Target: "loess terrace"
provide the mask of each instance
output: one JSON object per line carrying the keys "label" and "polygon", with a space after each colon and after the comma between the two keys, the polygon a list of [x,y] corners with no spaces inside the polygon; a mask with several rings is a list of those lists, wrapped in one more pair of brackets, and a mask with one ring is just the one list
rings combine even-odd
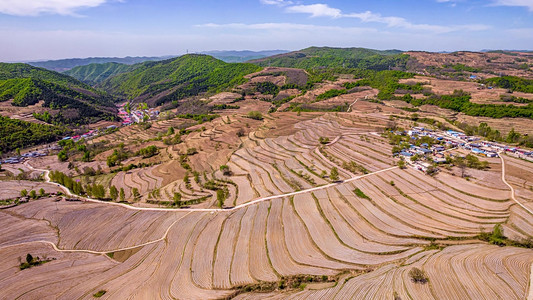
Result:
{"label": "loess terrace", "polygon": [[[218,299],[222,298],[367,299],[498,299],[525,299],[529,293],[533,252],[527,248],[494,246],[479,239],[480,234],[490,232],[500,223],[508,239],[519,241],[533,237],[533,215],[513,201],[510,189],[502,180],[502,160],[490,159],[491,168],[468,180],[445,170],[432,177],[412,168],[400,169],[388,140],[381,134],[390,121],[381,114],[356,112],[346,113],[273,113],[260,122],[237,114],[225,115],[210,122],[192,126],[182,125],[189,121],[178,118],[154,123],[147,130],[133,125],[90,142],[116,147],[122,143],[132,153],[147,145],[157,145],[159,152],[151,158],[128,157],[123,165],[146,163],[145,167],[114,171],[104,163],[113,150],[105,150],[90,163],[79,163],[77,167],[101,168],[103,174],[86,178],[82,175],[77,179],[124,190],[128,204],[109,201],[58,201],[51,197],[0,210],[0,222],[11,233],[0,237],[1,272],[0,285],[3,294],[22,299],[49,298],[66,299],[89,298],[102,289],[108,299]],[[515,190],[517,199],[531,210],[532,163],[506,156],[507,179]],[[54,193],[62,189],[53,183],[9,180],[1,183],[10,196],[22,187]],[[75,176],[75,171],[49,157],[30,161],[29,171],[38,173],[48,167]],[[182,143],[167,145],[153,137],[181,125],[189,131],[182,135]],[[27,253],[51,259],[47,264],[21,271],[17,261]],[[414,267],[423,270],[428,280],[427,284],[414,283],[409,274]],[[318,142],[323,136],[329,139],[327,143]],[[338,179],[331,173],[334,168],[338,171]],[[230,173],[219,169],[226,164]],[[302,274],[304,281],[295,281]],[[225,196],[218,200],[220,190]]]}

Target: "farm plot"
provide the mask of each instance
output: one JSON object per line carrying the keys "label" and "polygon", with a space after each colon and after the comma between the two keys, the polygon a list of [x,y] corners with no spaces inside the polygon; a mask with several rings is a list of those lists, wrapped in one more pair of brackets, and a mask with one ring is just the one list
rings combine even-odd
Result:
{"label": "farm plot", "polygon": [[44,189],[45,193],[55,193],[61,191],[58,187],[54,185],[46,184],[36,181],[7,180],[3,181],[0,181],[0,187],[1,191],[0,196],[0,200],[13,199],[21,196],[21,191],[25,189],[28,193],[33,189],[38,195],[40,188]]}
{"label": "farm plot", "polygon": [[[39,200],[0,211],[0,224],[10,232],[0,239],[0,249],[9,259],[1,264],[0,272],[23,281],[28,274],[39,279],[39,285],[8,287],[13,280],[0,278],[0,287],[5,287],[14,297],[37,296],[68,299],[87,298],[100,290],[106,290],[105,297],[116,299],[138,298],[153,299],[220,299],[260,286],[273,286],[274,291],[267,294],[241,294],[236,298],[261,297],[304,299],[392,298],[396,295],[403,299],[484,298],[500,298],[523,299],[527,293],[533,253],[530,249],[492,246],[475,238],[480,232],[492,230],[495,224],[504,223],[504,231],[508,237],[527,238],[533,229],[532,217],[511,201],[509,190],[452,176],[442,172],[433,178],[413,169],[390,168],[393,163],[387,141],[361,127],[368,117],[351,114],[330,114],[297,123],[291,135],[244,138],[243,146],[232,150],[220,164],[227,164],[232,174],[225,174],[216,166],[191,176],[187,184],[173,167],[180,164],[174,160],[161,165],[120,172],[109,182],[118,187],[124,187],[128,198],[135,187],[147,198],[159,189],[160,200],[170,201],[178,191],[184,202],[202,195],[210,197],[204,203],[191,205],[189,210],[158,210],[104,203]],[[219,122],[186,137],[192,139],[181,147],[197,146],[211,138],[219,139],[232,130]],[[57,260],[19,272],[15,254],[22,257],[26,251],[49,255]],[[335,280],[295,290],[280,294],[280,286],[297,276]],[[229,192],[224,209],[195,210],[215,207],[216,194],[209,182],[227,187]],[[354,162],[372,173],[360,177],[365,171],[360,168],[344,172],[342,162],[336,163],[317,150],[322,146],[328,155]],[[423,270],[430,281],[426,284],[414,283],[409,273],[414,266]],[[65,283],[52,279],[46,279],[55,263],[61,263],[60,280],[75,271]],[[329,173],[334,165],[348,182],[333,183],[323,172]],[[200,169],[202,156],[192,155],[191,164]],[[496,182],[498,173],[489,170],[484,176]],[[321,145],[319,137],[330,137],[331,145]],[[214,145],[204,145],[207,153],[214,151]],[[57,245],[60,251],[53,250],[52,244]],[[40,183],[48,188],[56,185]]]}
{"label": "farm plot", "polygon": [[[428,251],[421,255],[417,255],[400,265],[387,265],[368,273],[351,278],[341,278],[336,287],[318,291],[308,290],[291,294],[272,293],[268,298],[275,298],[280,297],[292,299],[344,299],[348,298],[363,299],[384,299],[398,297],[407,299],[411,298],[416,299],[525,299],[527,295],[530,267],[533,262],[533,255],[530,250],[517,248],[503,248],[481,245],[451,246],[441,251]],[[424,284],[412,282],[409,272],[415,267],[424,270],[429,282]],[[260,294],[243,294],[238,299],[253,299],[262,298]]]}

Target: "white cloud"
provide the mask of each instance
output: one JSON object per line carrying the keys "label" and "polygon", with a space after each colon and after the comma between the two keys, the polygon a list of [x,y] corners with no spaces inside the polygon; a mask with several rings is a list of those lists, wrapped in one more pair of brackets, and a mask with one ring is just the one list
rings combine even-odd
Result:
{"label": "white cloud", "polygon": [[[389,27],[396,27],[414,30],[428,31],[435,33],[447,33],[461,30],[476,31],[485,30],[491,28],[488,26],[477,24],[468,25],[446,26],[423,24],[415,24],[410,22],[404,18],[393,16],[384,17],[379,14],[368,11],[360,13],[344,13],[339,9],[331,7],[326,4],[314,4],[310,5],[298,5],[286,7],[285,11],[291,13],[299,13],[308,14],[312,17],[350,18],[355,18],[365,23],[371,22],[384,24]],[[449,0],[439,0],[437,1],[444,2]],[[500,0],[503,1],[513,1],[511,0]]]}
{"label": "white cloud", "polygon": [[342,16],[342,11],[339,9],[329,7],[327,4],[313,4],[311,5],[299,5],[287,7],[285,11],[292,13],[302,13],[311,14],[312,17],[330,17],[337,18]]}
{"label": "white cloud", "polygon": [[259,1],[263,4],[270,5],[284,6],[291,5],[294,3],[292,1],[284,0],[261,0]]}
{"label": "white cloud", "polygon": [[494,0],[493,3],[494,6],[511,6],[522,7],[526,7],[531,11],[533,11],[533,0]]}
{"label": "white cloud", "polygon": [[36,16],[42,14],[76,15],[76,11],[80,9],[100,6],[109,0],[0,0],[0,13],[19,16]]}

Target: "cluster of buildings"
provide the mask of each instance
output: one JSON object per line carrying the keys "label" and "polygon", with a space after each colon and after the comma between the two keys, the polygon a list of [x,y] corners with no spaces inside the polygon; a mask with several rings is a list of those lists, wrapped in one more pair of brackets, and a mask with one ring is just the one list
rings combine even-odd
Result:
{"label": "cluster of buildings", "polygon": [[[499,152],[505,152],[510,155],[528,160],[533,161],[533,151],[531,151],[499,143],[480,140],[481,138],[473,136],[469,136],[463,133],[451,130],[445,131],[436,131],[421,127],[415,127],[408,131],[394,132],[397,134],[410,137],[409,148],[403,150],[398,154],[411,164],[414,168],[426,172],[431,166],[430,162],[410,161],[413,156],[417,155],[429,158],[432,162],[437,164],[446,162],[445,152],[454,149],[463,149],[469,151],[473,154],[488,157],[499,157]],[[427,143],[423,143],[418,146],[415,145],[417,140],[425,136],[439,142],[431,146]]]}
{"label": "cluster of buildings", "polygon": [[122,121],[122,126],[126,126],[130,125],[134,123],[139,123],[143,122],[147,120],[153,119],[158,117],[160,112],[159,110],[151,108],[145,109],[130,110],[130,112],[126,111],[125,104],[122,104],[116,107],[120,110],[118,114]]}
{"label": "cluster of buildings", "polygon": [[[93,129],[95,130],[91,130],[86,133],[79,135],[71,136],[73,137],[68,136],[63,138],[63,140],[72,140],[76,142],[82,139],[89,139],[94,137],[98,135],[99,131],[98,129]],[[108,128],[111,127],[111,126],[108,126]],[[115,125],[111,125],[113,126]]]}
{"label": "cluster of buildings", "polygon": [[0,161],[1,164],[16,164],[21,163],[30,158],[40,157],[48,155],[49,150],[46,149],[44,150],[37,151],[37,150],[22,154],[23,155],[17,156],[13,156]]}

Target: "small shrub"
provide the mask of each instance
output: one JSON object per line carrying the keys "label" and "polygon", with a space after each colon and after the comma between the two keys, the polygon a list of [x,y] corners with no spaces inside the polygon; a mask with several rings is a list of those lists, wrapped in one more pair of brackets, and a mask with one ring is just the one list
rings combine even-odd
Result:
{"label": "small shrub", "polygon": [[352,192],[356,193],[354,194],[360,198],[367,199],[367,200],[371,200],[371,198],[364,193],[361,189],[357,188]]}
{"label": "small shrub", "polygon": [[188,148],[187,151],[187,155],[190,156],[191,156],[198,153],[197,149],[195,148]]}
{"label": "small shrub", "polygon": [[96,298],[99,298],[106,294],[107,291],[105,290],[101,290],[96,293],[92,295]]}
{"label": "small shrub", "polygon": [[409,275],[414,283],[419,283],[424,284],[428,282],[428,279],[425,274],[421,269],[414,267],[409,271]]}
{"label": "small shrub", "polygon": [[247,116],[249,118],[256,120],[263,120],[263,116],[261,112],[257,111],[250,111]]}
{"label": "small shrub", "polygon": [[230,176],[232,173],[229,167],[230,166],[225,165],[221,165],[223,166],[220,166],[220,171],[222,171],[224,176]]}
{"label": "small shrub", "polygon": [[330,139],[326,137],[320,137],[319,140],[320,143],[323,144],[328,144],[330,141]]}
{"label": "small shrub", "polygon": [[334,181],[335,181],[339,180],[339,176],[338,169],[335,167],[333,167],[330,172],[330,179]]}

